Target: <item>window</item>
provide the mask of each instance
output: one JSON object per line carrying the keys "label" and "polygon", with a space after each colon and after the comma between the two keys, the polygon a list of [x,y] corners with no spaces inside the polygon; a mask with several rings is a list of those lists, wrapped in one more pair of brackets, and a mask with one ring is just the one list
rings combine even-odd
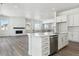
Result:
{"label": "window", "polygon": [[6,25],[8,24],[8,20],[6,19],[0,19],[0,24],[1,26]]}

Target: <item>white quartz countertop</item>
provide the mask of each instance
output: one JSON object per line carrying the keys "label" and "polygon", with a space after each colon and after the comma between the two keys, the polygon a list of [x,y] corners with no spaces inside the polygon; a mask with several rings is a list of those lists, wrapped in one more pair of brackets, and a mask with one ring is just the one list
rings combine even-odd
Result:
{"label": "white quartz countertop", "polygon": [[45,32],[43,33],[28,33],[28,35],[40,36],[46,36],[55,35],[57,35],[51,32]]}

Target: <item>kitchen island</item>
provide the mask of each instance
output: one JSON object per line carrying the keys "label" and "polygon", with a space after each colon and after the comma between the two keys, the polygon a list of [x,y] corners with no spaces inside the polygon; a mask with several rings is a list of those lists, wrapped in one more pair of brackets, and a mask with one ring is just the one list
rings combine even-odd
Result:
{"label": "kitchen island", "polygon": [[52,35],[56,35],[57,34],[53,34],[49,32],[44,32],[46,33],[30,33],[28,34],[29,38],[29,52],[28,50],[29,55],[36,56],[48,56],[50,53],[50,37],[48,36]]}

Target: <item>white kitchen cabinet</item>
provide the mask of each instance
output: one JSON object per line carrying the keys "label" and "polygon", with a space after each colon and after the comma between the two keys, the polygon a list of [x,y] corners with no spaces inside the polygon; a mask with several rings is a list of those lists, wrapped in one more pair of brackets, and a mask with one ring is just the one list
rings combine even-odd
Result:
{"label": "white kitchen cabinet", "polygon": [[68,33],[68,39],[71,41],[79,42],[79,14],[74,14],[76,15],[69,15],[68,18],[68,24],[69,28]]}
{"label": "white kitchen cabinet", "polygon": [[57,23],[56,27],[57,25],[56,29],[57,27],[57,33],[67,33],[68,31],[67,25],[68,27],[67,22],[60,22],[58,23]]}
{"label": "white kitchen cabinet", "polygon": [[58,50],[59,50],[65,46],[68,45],[67,33],[63,33],[65,34],[59,34],[58,37]]}
{"label": "white kitchen cabinet", "polygon": [[77,15],[69,15],[68,18],[68,26],[79,26],[79,14],[75,14]]}
{"label": "white kitchen cabinet", "polygon": [[66,22],[67,20],[67,16],[64,15],[60,17],[62,18],[61,21],[62,22]]}
{"label": "white kitchen cabinet", "polygon": [[65,21],[61,22],[59,22],[56,24],[58,36],[58,50],[59,50],[65,46],[68,45],[68,39],[67,34],[68,36],[67,32],[68,34],[68,26],[67,21],[63,22]]}
{"label": "white kitchen cabinet", "polygon": [[73,32],[68,32],[68,40],[72,41],[73,37],[73,33],[72,35]]}
{"label": "white kitchen cabinet", "polygon": [[65,33],[67,34],[61,34],[63,35],[62,39],[62,43],[63,47],[67,45],[68,45],[68,39],[67,35],[69,34]]}
{"label": "white kitchen cabinet", "polygon": [[58,49],[59,51],[62,47],[62,39],[61,35],[58,35]]}
{"label": "white kitchen cabinet", "polygon": [[67,16],[63,15],[64,16],[59,16],[56,18],[56,22],[66,22],[67,20]]}
{"label": "white kitchen cabinet", "polygon": [[[35,36],[35,34],[31,34],[31,36],[29,38],[31,37],[31,40],[28,41],[31,41],[31,45],[29,42],[30,46],[29,44],[29,55],[36,56],[48,56],[50,52],[50,51],[49,47],[50,49],[49,42],[50,44],[49,40],[49,36],[39,36],[41,35]],[[30,50],[30,48],[31,48],[31,49]]]}
{"label": "white kitchen cabinet", "polygon": [[56,18],[56,22],[61,22],[62,20],[62,18],[60,16]]}
{"label": "white kitchen cabinet", "polygon": [[74,16],[73,15],[69,15],[68,18],[68,26],[73,26],[74,20]]}
{"label": "white kitchen cabinet", "polygon": [[79,26],[72,26],[74,27],[69,27],[68,38],[70,41],[79,42]]}
{"label": "white kitchen cabinet", "polygon": [[73,37],[72,41],[79,42],[79,32],[73,32]]}
{"label": "white kitchen cabinet", "polygon": [[75,14],[73,19],[75,20],[73,20],[74,24],[72,25],[77,26],[79,26],[79,14],[76,15]]}

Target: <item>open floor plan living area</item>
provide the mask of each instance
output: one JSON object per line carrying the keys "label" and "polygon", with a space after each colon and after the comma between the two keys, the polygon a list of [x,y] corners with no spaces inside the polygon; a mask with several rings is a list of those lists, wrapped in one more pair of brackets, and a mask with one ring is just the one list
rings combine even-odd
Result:
{"label": "open floor plan living area", "polygon": [[0,3],[0,56],[79,56],[79,3]]}

